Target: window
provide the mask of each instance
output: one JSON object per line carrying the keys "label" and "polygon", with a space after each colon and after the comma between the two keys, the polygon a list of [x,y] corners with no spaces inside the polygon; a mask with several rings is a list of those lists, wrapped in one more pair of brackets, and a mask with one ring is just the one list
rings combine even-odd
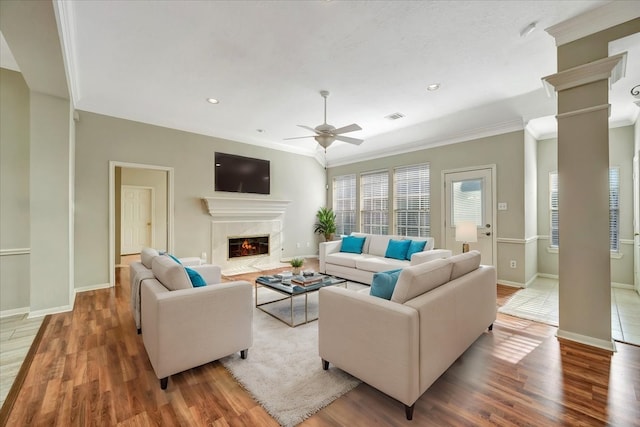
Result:
{"label": "window", "polygon": [[394,172],[394,202],[395,234],[406,236],[426,237],[430,236],[430,185],[429,164],[423,164],[404,167],[396,168]]}
{"label": "window", "polygon": [[348,235],[355,231],[356,215],[356,179],[355,175],[336,176],[333,181],[333,210],[336,215],[336,233],[339,235]]}
{"label": "window", "polygon": [[[619,200],[620,190],[619,167],[613,167],[609,169],[609,225],[610,251],[619,252]],[[550,246],[557,248],[559,244],[558,215],[558,176],[557,172],[551,172],[549,176],[550,190],[550,234],[551,242]]]}
{"label": "window", "polygon": [[388,171],[363,174],[361,176],[361,231],[365,233],[386,235],[388,232]]}

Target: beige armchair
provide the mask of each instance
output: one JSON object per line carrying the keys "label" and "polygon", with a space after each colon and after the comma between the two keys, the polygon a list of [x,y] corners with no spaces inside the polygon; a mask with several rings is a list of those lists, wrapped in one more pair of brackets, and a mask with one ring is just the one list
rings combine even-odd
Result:
{"label": "beige armchair", "polygon": [[192,288],[182,266],[165,257],[156,257],[153,261],[152,268],[155,278],[143,281],[141,285],[141,318],[143,342],[156,376],[160,379],[161,388],[166,390],[169,376],[210,362],[239,351],[243,359],[247,357],[248,351],[252,344],[252,318],[253,314],[252,285],[246,281],[240,281],[216,284]]}

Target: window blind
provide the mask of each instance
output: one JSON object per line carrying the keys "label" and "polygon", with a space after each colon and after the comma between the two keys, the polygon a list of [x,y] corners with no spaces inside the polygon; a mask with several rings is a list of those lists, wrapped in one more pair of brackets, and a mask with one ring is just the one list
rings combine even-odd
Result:
{"label": "window blind", "polygon": [[388,232],[388,171],[370,173],[362,174],[360,178],[361,194],[361,231],[365,233],[386,235]]}
{"label": "window blind", "polygon": [[407,236],[411,236],[426,237],[430,236],[430,186],[429,163],[397,168],[394,171],[394,204],[395,234]]}
{"label": "window blind", "polygon": [[348,175],[335,177],[333,181],[333,210],[336,216],[336,233],[340,235],[348,235],[355,231],[356,215],[356,176],[352,174]]}

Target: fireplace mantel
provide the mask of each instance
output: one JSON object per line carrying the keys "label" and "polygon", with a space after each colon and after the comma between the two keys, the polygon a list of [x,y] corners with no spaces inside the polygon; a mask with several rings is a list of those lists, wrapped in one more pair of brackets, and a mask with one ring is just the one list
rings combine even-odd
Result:
{"label": "fireplace mantel", "polygon": [[287,207],[291,202],[287,200],[279,200],[252,198],[254,199],[240,198],[208,197],[203,197],[203,201],[210,215],[216,218],[227,218],[231,220],[236,220],[240,217],[245,217],[269,219],[274,219],[284,214]]}

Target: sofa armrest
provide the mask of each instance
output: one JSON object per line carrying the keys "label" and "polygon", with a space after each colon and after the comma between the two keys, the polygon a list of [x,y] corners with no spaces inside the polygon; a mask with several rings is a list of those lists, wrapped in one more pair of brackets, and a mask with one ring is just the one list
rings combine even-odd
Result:
{"label": "sofa armrest", "polygon": [[336,241],[321,242],[319,245],[319,269],[321,273],[326,273],[326,256],[332,253],[335,253],[340,251],[342,240],[334,240]]}
{"label": "sofa armrest", "polygon": [[416,310],[407,306],[365,294],[337,287],[327,287],[319,290],[319,354],[322,359],[349,373],[407,405],[412,405],[419,396],[419,316]]}
{"label": "sofa armrest", "polygon": [[143,341],[153,368],[159,378],[164,378],[174,374],[248,348],[252,345],[252,325],[253,309],[252,286],[248,281],[239,281],[188,289],[169,291],[158,280],[149,280],[142,283],[142,329]]}
{"label": "sofa armrest", "polygon": [[221,283],[221,269],[219,266],[210,264],[203,264],[201,265],[193,266],[189,268],[191,268],[199,273],[203,278],[208,285],[214,284]]}
{"label": "sofa armrest", "polygon": [[445,249],[434,249],[415,253],[412,255],[410,265],[415,265],[420,264],[425,262],[443,258],[448,258],[452,256],[452,251]]}

